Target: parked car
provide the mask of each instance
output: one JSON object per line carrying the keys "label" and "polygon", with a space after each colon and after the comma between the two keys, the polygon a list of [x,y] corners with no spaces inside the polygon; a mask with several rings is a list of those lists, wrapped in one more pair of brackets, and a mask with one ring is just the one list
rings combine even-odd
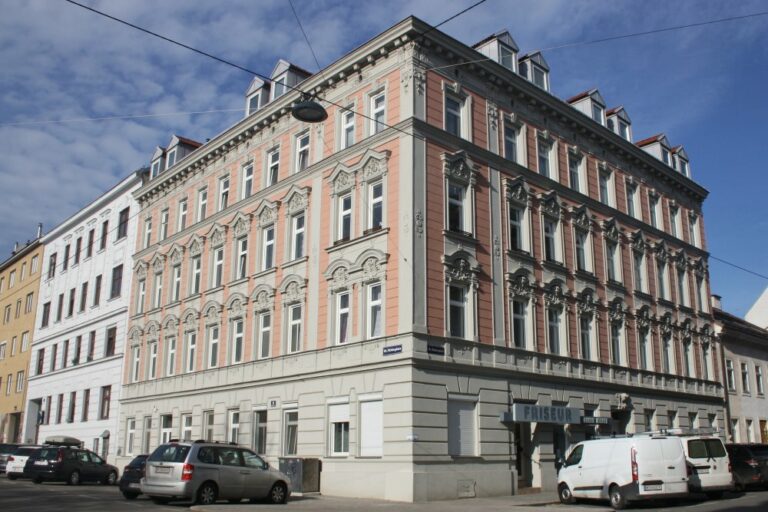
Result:
{"label": "parked car", "polygon": [[44,481],[63,481],[70,485],[77,485],[83,482],[100,482],[107,485],[113,485],[117,482],[118,472],[116,467],[107,463],[98,455],[88,450],[66,446],[45,446],[30,454],[24,469],[24,477],[32,479],[34,483],[40,483]]}
{"label": "parked car", "polygon": [[570,451],[558,473],[558,492],[561,503],[573,503],[577,498],[608,499],[614,509],[622,509],[633,501],[674,498],[688,495],[688,481],[685,456],[680,438],[657,435],[635,437],[621,437],[589,440],[578,443]]}
{"label": "parked car", "polygon": [[143,454],[135,457],[129,464],[125,466],[119,482],[119,489],[125,498],[131,500],[136,498],[141,494],[140,485],[140,481],[144,474],[146,461],[149,455]]}
{"label": "parked car", "polygon": [[27,459],[33,452],[40,448],[40,446],[25,446],[18,446],[12,454],[8,456],[6,468],[6,475],[9,480],[14,480],[23,476],[24,469]]}
{"label": "parked car", "polygon": [[156,502],[165,502],[177,499],[203,504],[211,504],[222,498],[236,503],[243,499],[257,500],[266,499],[275,504],[285,503],[291,492],[288,476],[273,468],[253,451],[232,444],[214,443],[201,441],[191,442],[172,442],[160,445],[146,461],[145,476],[141,479],[140,490]]}
{"label": "parked car", "polygon": [[6,470],[7,459],[19,445],[15,443],[2,443],[0,446],[0,473],[4,473]]}
{"label": "parked car", "polygon": [[724,492],[733,489],[733,476],[730,461],[724,445],[720,438],[709,435],[682,436],[684,450],[690,468],[689,489],[693,492],[702,492],[712,499],[721,498]]}
{"label": "parked car", "polygon": [[768,486],[768,445],[764,444],[726,444],[726,449],[728,453],[732,467],[734,480],[736,488],[741,489],[756,486],[764,487]]}

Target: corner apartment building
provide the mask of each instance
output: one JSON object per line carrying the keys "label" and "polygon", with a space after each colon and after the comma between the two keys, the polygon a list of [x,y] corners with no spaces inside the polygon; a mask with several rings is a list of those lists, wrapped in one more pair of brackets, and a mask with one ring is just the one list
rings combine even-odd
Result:
{"label": "corner apartment building", "polygon": [[48,436],[61,435],[78,438],[89,448],[110,460],[115,460],[114,440],[117,436],[118,401],[120,393],[131,278],[133,246],[136,235],[138,206],[132,195],[147,178],[146,169],[130,174],[97,199],[65,221],[45,236],[44,269],[37,306],[38,315],[30,357],[27,402],[27,418],[24,428],[24,439],[28,442],[43,442]]}
{"label": "corner apartment building", "polygon": [[715,295],[713,299],[714,313],[722,347],[724,384],[727,394],[728,430],[730,442],[752,443],[768,443],[768,399],[766,395],[765,379],[768,372],[768,330],[726,312],[722,310],[720,297]]}
{"label": "corner apartment building", "polygon": [[[268,81],[256,79],[246,91],[247,117],[168,167],[138,191],[140,231],[137,247],[120,418],[123,461],[172,438],[226,440],[250,446],[276,464],[279,457],[322,458],[321,491],[328,494],[416,501],[514,493],[521,487],[555,488],[555,460],[572,443],[594,434],[691,426],[724,429],[723,393],[716,362],[720,356],[708,302],[709,280],[701,206],[708,192],[692,180],[686,154],[660,135],[633,145],[629,114],[622,108],[608,108],[596,89],[563,101],[549,93],[549,68],[541,52],[523,55],[506,31],[470,47],[413,18],[407,18],[314,75],[281,60]],[[302,96],[289,85],[318,95],[330,114],[325,122],[309,125],[292,118],[290,108]]]}
{"label": "corner apartment building", "polygon": [[37,238],[21,247],[16,246],[11,256],[0,264],[0,312],[2,322],[0,324],[0,442],[7,443],[20,442],[24,418],[30,348],[34,331],[37,300],[43,255],[43,246],[40,241],[42,227],[38,227]]}

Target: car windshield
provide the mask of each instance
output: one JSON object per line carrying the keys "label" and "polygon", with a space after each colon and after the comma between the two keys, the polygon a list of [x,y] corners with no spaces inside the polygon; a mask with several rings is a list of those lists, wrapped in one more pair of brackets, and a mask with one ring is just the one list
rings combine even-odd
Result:
{"label": "car windshield", "polygon": [[697,439],[697,440],[688,440],[688,456],[693,459],[705,459],[723,457],[726,455],[725,449],[722,443],[719,439]]}
{"label": "car windshield", "polygon": [[755,457],[768,458],[768,445],[762,445],[758,446],[754,446],[750,447],[751,452],[752,452]]}
{"label": "car windshield", "polygon": [[148,460],[151,462],[178,462],[176,463],[184,462],[191,447],[185,445],[169,444],[159,446],[151,455]]}
{"label": "car windshield", "polygon": [[38,454],[33,455],[37,458],[43,460],[52,460],[58,458],[59,448],[41,448]]}
{"label": "car windshield", "polygon": [[22,447],[18,449],[17,449],[14,455],[23,456],[28,456],[34,452],[38,448],[30,447]]}

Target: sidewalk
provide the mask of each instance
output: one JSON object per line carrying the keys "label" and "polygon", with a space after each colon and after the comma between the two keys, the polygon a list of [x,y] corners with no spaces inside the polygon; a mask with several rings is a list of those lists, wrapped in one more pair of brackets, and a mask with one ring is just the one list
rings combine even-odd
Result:
{"label": "sidewalk", "polygon": [[291,497],[287,505],[251,504],[247,502],[238,505],[220,504],[207,506],[197,505],[190,508],[194,511],[201,512],[255,512],[269,510],[280,510],[284,512],[291,510],[304,510],[316,512],[357,512],[362,510],[368,512],[373,510],[377,512],[400,511],[405,510],[409,512],[470,512],[474,510],[485,512],[531,511],[533,507],[558,503],[558,498],[555,492],[487,498],[466,498],[447,501],[438,501],[426,503],[407,503],[378,500],[334,497],[315,494]]}

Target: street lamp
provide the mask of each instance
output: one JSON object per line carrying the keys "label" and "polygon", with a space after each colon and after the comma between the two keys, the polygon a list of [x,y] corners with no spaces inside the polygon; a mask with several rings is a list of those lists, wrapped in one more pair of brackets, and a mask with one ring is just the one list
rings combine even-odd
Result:
{"label": "street lamp", "polygon": [[301,101],[293,105],[291,111],[292,116],[298,120],[309,123],[318,123],[323,121],[328,118],[328,114],[324,107],[317,102],[313,100],[311,96],[306,95],[302,97]]}

